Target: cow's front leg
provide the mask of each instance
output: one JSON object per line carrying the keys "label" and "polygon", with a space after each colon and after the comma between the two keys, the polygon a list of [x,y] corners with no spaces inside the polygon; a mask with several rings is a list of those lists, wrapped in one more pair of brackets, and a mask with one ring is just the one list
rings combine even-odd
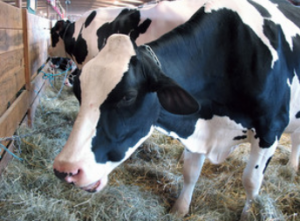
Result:
{"label": "cow's front leg", "polygon": [[184,179],[184,183],[183,188],[178,199],[176,201],[174,205],[171,210],[171,213],[177,214],[181,216],[185,216],[188,212],[189,210],[189,206],[191,201],[194,188],[199,177],[202,169],[203,164],[205,160],[205,155],[201,154],[193,153],[186,150],[185,150],[184,154],[183,175]]}
{"label": "cow's front leg", "polygon": [[254,199],[258,196],[259,192],[265,172],[270,161],[274,153],[278,143],[277,139],[270,147],[266,148],[259,147],[258,142],[260,141],[257,139],[253,139],[254,141],[252,142],[250,156],[249,160],[243,174],[243,185],[245,189],[247,197],[246,203],[242,213],[241,220],[247,220],[252,203]]}
{"label": "cow's front leg", "polygon": [[299,163],[300,147],[300,136],[299,132],[293,132],[295,133],[291,134],[292,148],[288,165],[293,168],[296,173],[298,170]]}

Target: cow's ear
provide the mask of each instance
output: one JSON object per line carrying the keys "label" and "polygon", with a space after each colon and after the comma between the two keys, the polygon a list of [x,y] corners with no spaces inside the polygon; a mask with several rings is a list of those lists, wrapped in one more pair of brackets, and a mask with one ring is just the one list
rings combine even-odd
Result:
{"label": "cow's ear", "polygon": [[140,34],[144,34],[147,30],[149,27],[151,23],[151,20],[147,18],[146,20],[141,23],[143,24],[141,24],[136,28],[131,31],[129,35],[130,35],[130,38],[134,41],[138,38]]}
{"label": "cow's ear", "polygon": [[200,107],[196,99],[189,93],[170,78],[165,75],[161,73],[156,78],[154,84],[152,84],[152,91],[156,91],[160,103],[164,109],[171,113],[181,115],[186,115],[195,113],[199,111]]}

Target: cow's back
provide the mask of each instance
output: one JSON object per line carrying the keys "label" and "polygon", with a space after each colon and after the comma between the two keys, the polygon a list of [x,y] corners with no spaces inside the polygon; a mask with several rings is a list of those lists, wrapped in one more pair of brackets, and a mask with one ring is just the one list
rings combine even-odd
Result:
{"label": "cow's back", "polygon": [[[163,1],[153,5],[145,6],[138,8],[140,15],[140,24],[147,19],[151,19],[151,23],[146,32],[139,35],[136,41],[138,45],[146,43],[156,39],[162,35],[170,31],[174,28],[184,23],[204,4],[205,0],[189,0],[187,1],[179,0],[170,2],[166,1]],[[101,48],[101,42],[99,45],[98,38],[100,33],[96,33],[101,27],[114,21],[119,14],[126,8],[122,8],[101,8],[87,13],[80,18],[75,23],[73,37],[75,41],[75,46],[73,50],[75,54],[79,51],[82,51],[87,54],[83,61],[76,59],[76,56],[72,56],[73,60],[77,62],[78,67],[80,67],[96,56]],[[109,30],[110,34],[118,33],[118,31],[113,31]],[[89,26],[85,26],[87,22]],[[103,45],[106,43],[103,40]]]}

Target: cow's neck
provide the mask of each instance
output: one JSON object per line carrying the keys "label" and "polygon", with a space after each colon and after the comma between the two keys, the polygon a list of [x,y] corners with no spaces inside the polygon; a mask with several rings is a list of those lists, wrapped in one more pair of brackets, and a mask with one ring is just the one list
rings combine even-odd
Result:
{"label": "cow's neck", "polygon": [[[216,27],[208,27],[203,32],[202,21],[197,17],[201,17],[203,12],[199,11],[192,19],[188,21],[189,25],[180,26],[157,40],[152,42],[148,43],[161,64],[161,68],[164,74],[171,78],[192,95],[202,107],[198,114],[185,116],[171,114],[162,109],[156,126],[164,128],[168,132],[173,131],[181,137],[186,137],[192,134],[194,130],[192,125],[196,125],[197,119],[211,119],[214,114],[220,115],[214,101],[218,101],[218,89],[215,93],[215,73],[221,73],[222,68],[226,62],[226,58],[218,62],[219,66],[214,65],[216,57],[218,54],[217,48],[214,44],[219,39],[212,39],[212,35],[218,37],[219,31]],[[188,124],[185,128],[184,124]]]}
{"label": "cow's neck", "polygon": [[67,25],[63,34],[62,37],[63,40],[65,45],[65,50],[67,53],[67,57],[73,59],[75,61],[76,61],[73,57],[72,55],[75,47],[75,41],[71,39],[73,39],[73,33],[72,35],[75,25],[75,23],[74,22]]}

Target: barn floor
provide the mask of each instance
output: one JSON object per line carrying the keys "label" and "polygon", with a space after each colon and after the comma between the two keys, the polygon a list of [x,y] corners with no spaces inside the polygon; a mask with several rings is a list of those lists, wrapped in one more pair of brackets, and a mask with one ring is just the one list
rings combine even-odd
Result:
{"label": "barn floor", "polygon": [[[59,80],[54,88],[49,87],[44,96],[40,98],[41,104],[36,112],[35,127],[31,130],[22,125],[17,134],[33,134],[14,144],[21,150],[16,154],[24,160],[13,159],[3,173],[0,182],[0,220],[65,220],[72,221],[113,220],[148,221],[169,220],[217,220],[232,221],[239,220],[245,201],[245,194],[241,180],[242,174],[248,155],[249,145],[245,144],[236,149],[222,165],[213,165],[209,162],[206,162],[194,193],[189,215],[182,219],[172,216],[168,212],[175,200],[182,186],[182,177],[181,173],[182,165],[179,161],[183,148],[181,144],[156,132],[123,164],[116,169],[110,176],[110,183],[101,193],[91,194],[59,181],[53,174],[52,165],[54,159],[66,142],[78,110],[78,102],[68,88],[64,88],[61,95],[56,99],[48,99],[55,97],[60,87]],[[285,135],[281,138],[281,143],[267,170],[256,207],[252,209],[252,214],[248,220],[300,220],[300,173],[295,174],[286,166],[289,157],[290,147],[289,137]],[[265,205],[264,209],[258,205]]]}

